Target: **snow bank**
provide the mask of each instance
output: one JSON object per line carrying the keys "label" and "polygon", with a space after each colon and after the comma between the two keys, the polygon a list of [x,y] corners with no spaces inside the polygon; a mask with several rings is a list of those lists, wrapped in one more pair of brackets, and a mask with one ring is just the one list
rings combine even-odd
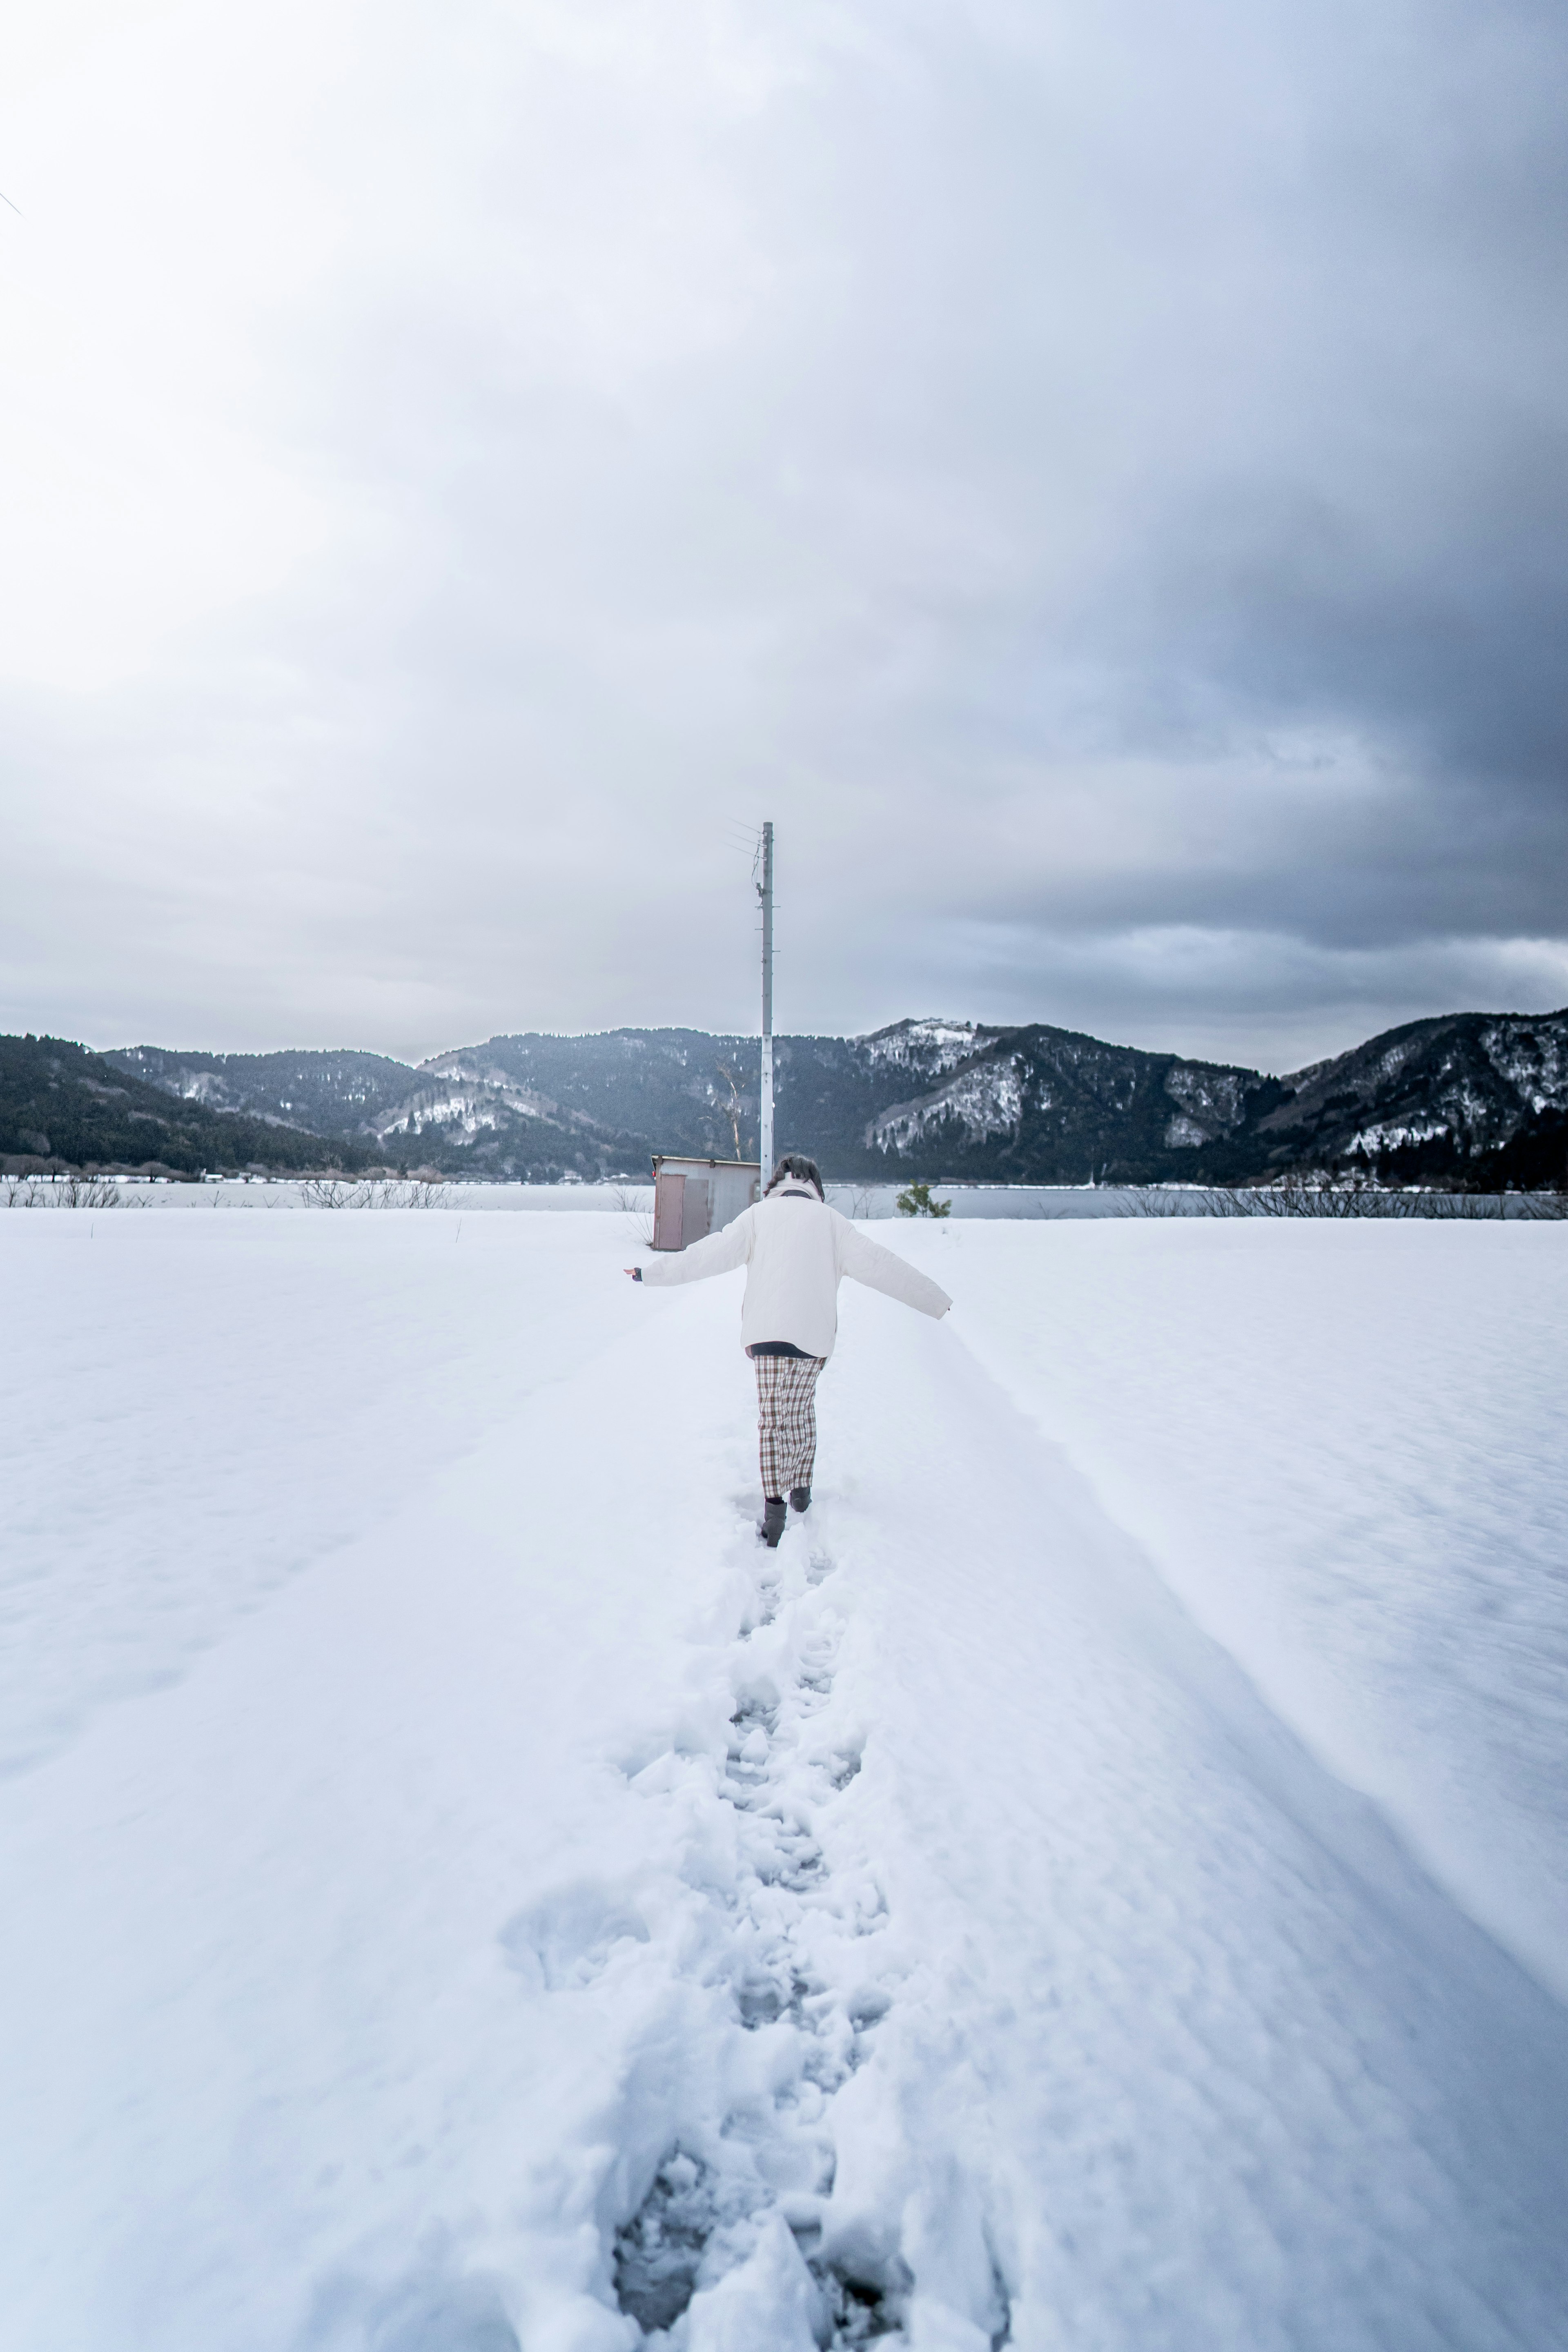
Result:
{"label": "snow bank", "polygon": [[1086,1474],[1112,1519],[1137,1538],[1197,1620],[1243,1664],[1274,1706],[1340,1776],[1373,1797],[1456,1897],[1563,1998],[1568,1998],[1568,1583],[1563,1572],[1568,1485],[1560,1393],[1568,1305],[1568,1230],[1554,1226],[1183,1223],[1177,1228],[1102,1223],[1087,1230],[972,1228],[946,1248],[966,1339],[1010,1393]]}

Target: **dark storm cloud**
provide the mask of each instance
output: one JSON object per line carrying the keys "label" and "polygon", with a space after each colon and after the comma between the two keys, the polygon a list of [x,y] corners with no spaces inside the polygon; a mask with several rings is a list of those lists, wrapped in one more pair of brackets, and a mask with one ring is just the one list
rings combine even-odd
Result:
{"label": "dark storm cloud", "polygon": [[531,7],[332,13],[344,63],[289,131],[331,236],[249,321],[265,362],[242,404],[247,432],[325,519],[284,580],[167,635],[132,681],[30,694],[11,727],[26,775],[29,946],[10,981],[27,1018],[214,1043],[312,1037],[424,1048],[499,1026],[751,1019],[752,915],[731,821],[773,814],[783,856],[781,1009],[792,1026],[867,1025],[910,1009],[1042,1019],[1286,1063],[1425,1010],[1568,998],[1565,666],[1564,19],[1534,8],[1279,7],[1191,6],[652,10]]}

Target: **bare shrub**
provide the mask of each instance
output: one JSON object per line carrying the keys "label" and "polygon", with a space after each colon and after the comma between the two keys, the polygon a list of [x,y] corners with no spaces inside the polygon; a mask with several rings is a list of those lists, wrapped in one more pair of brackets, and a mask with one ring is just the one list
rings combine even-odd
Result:
{"label": "bare shrub", "polygon": [[70,1174],[54,1178],[16,1177],[5,1179],[3,1205],[9,1207],[51,1207],[73,1209],[106,1210],[124,1205],[146,1206],[145,1198],[126,1193],[111,1178]]}
{"label": "bare shrub", "polygon": [[644,1247],[652,1247],[654,1228],[654,1196],[651,1188],[622,1183],[611,1188],[611,1196],[616,1208],[629,1222],[637,1242]]}
{"label": "bare shrub", "polygon": [[309,1207],[333,1210],[351,1205],[350,1196],[352,1188],[340,1179],[321,1177],[301,1180],[299,1189],[301,1204]]}
{"label": "bare shrub", "polygon": [[1432,1217],[1468,1222],[1501,1222],[1510,1214],[1505,1196],[1480,1193],[1453,1192],[1413,1196],[1425,1204],[1415,1213]]}
{"label": "bare shrub", "polygon": [[302,1180],[299,1187],[300,1200],[305,1206],[326,1209],[427,1209],[442,1205],[447,1191],[445,1180],[438,1177],[402,1179],[384,1178],[350,1181],[341,1178],[323,1176]]}
{"label": "bare shrub", "polygon": [[1446,1191],[1385,1188],[1360,1171],[1343,1176],[1320,1171],[1293,1172],[1260,1185],[1184,1189],[1143,1188],[1127,1192],[1117,1213],[1155,1219],[1186,1215],[1238,1218],[1485,1222],[1568,1217],[1568,1193],[1539,1193],[1502,1195]]}
{"label": "bare shrub", "polygon": [[1401,1213],[1400,1210],[1383,1206],[1383,1200],[1391,1200],[1395,1196],[1379,1196],[1359,1176],[1340,1181],[1310,1174],[1292,1174],[1245,1192],[1246,1213],[1269,1217],[1343,1219]]}
{"label": "bare shrub", "polygon": [[869,1220],[873,1214],[874,1196],[872,1188],[868,1185],[851,1185],[842,1189],[840,1204],[843,1212],[852,1220]]}
{"label": "bare shrub", "polygon": [[1236,1216],[1248,1213],[1237,1205],[1236,1197],[1224,1188],[1197,1189],[1184,1187],[1179,1190],[1158,1187],[1141,1187],[1125,1192],[1118,1203],[1117,1215],[1150,1219],[1165,1219],[1201,1216]]}
{"label": "bare shrub", "polygon": [[1382,1187],[1361,1171],[1339,1177],[1317,1172],[1296,1173],[1278,1179],[1268,1185],[1238,1189],[1228,1196],[1237,1205],[1226,1213],[1256,1216],[1349,1220],[1500,1221],[1508,1213],[1501,1197],[1454,1192],[1404,1190]]}
{"label": "bare shrub", "polygon": [[446,1179],[436,1175],[412,1177],[400,1185],[388,1184],[388,1190],[396,1193],[399,1197],[384,1201],[381,1205],[429,1210],[443,1206],[447,1199],[448,1188]]}
{"label": "bare shrub", "polygon": [[[128,1204],[131,1197],[110,1179],[100,1178],[70,1177],[60,1186],[58,1205],[75,1208],[109,1209]],[[144,1205],[143,1196],[136,1196],[136,1205]]]}

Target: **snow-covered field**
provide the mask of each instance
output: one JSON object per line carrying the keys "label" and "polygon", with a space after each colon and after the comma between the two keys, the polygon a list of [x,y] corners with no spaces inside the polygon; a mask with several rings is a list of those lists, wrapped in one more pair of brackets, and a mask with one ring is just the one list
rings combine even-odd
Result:
{"label": "snow-covered field", "polygon": [[1058,1221],[893,1229],[958,1302],[940,1326],[846,1286],[813,1511],[771,1556],[754,1542],[750,1372],[737,1349],[738,1278],[661,1296],[623,1281],[637,1244],[623,1217],[28,1214],[0,1220],[6,1495],[0,1803],[0,2344],[46,2352],[609,2352],[663,2325],[683,2352],[794,2352],[878,2337],[923,2352],[1487,2352],[1568,2341],[1568,1589],[1560,1388],[1568,1228]]}

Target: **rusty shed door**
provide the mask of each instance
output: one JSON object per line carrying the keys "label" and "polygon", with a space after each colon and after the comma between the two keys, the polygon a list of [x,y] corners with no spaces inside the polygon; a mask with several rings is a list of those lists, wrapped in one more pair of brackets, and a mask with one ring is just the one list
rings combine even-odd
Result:
{"label": "rusty shed door", "polygon": [[711,1220],[711,1187],[707,1179],[687,1177],[684,1189],[681,1235],[683,1248],[700,1240],[710,1233]]}
{"label": "rusty shed door", "polygon": [[687,1180],[683,1175],[660,1171],[656,1180],[653,1248],[678,1252],[683,1245],[683,1198]]}

